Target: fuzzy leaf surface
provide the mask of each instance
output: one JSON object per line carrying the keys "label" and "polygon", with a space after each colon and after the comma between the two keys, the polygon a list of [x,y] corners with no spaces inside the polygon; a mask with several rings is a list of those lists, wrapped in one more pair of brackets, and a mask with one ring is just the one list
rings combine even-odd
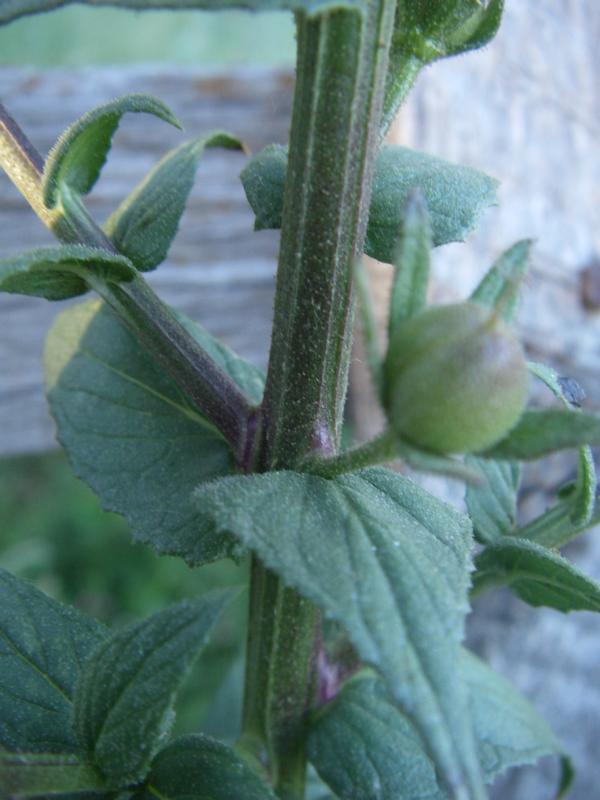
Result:
{"label": "fuzzy leaf surface", "polygon": [[476,571],[473,577],[473,591],[476,593],[492,586],[506,585],[525,602],[533,606],[547,606],[566,613],[575,610],[600,611],[600,585],[583,574],[558,553],[529,540],[510,537],[489,546],[475,559]]}
{"label": "fuzzy leaf surface", "polygon": [[197,733],[176,739],[161,751],[154,760],[144,788],[136,793],[134,800],[155,800],[159,797],[163,800],[207,800],[275,800],[275,795],[262,779],[240,758],[234,749],[216,740]]}
{"label": "fuzzy leaf surface", "polygon": [[166,258],[170,246],[177,232],[202,154],[206,148],[221,147],[241,150],[241,142],[228,134],[218,132],[207,137],[188,142],[168,153],[129,195],[107,221],[104,229],[119,251],[128,257],[138,269],[143,271],[152,270]]}
{"label": "fuzzy leaf surface", "polygon": [[[151,114],[179,128],[178,121],[161,101],[145,95],[133,94],[112,101],[97,107],[82,116],[61,135],[47,157],[42,178],[42,189],[45,203],[48,208],[55,207],[59,199],[60,187],[64,184],[77,195],[86,195],[96,183],[110,150],[113,136],[119,125],[122,116],[126,113],[146,113]],[[33,10],[25,13],[53,8],[60,4],[53,0],[47,3],[18,3],[22,6],[34,6]],[[4,21],[10,10],[7,6],[15,5],[9,1],[0,6],[0,22]]]}
{"label": "fuzzy leaf surface", "polygon": [[221,10],[244,9],[252,11],[267,11],[289,10],[314,15],[329,9],[347,8],[361,10],[363,6],[363,0],[0,0],[0,26],[26,15],[40,13],[63,7],[76,2],[96,6],[113,6],[136,10],[149,10],[172,9],[217,11]]}
{"label": "fuzzy leaf surface", "polygon": [[94,647],[106,637],[105,629],[91,618],[53,600],[29,584],[16,578],[4,570],[0,570],[0,748],[13,752],[56,754],[66,753],[73,754],[81,751],[72,726],[72,697],[81,667]]}
{"label": "fuzzy leaf surface", "polygon": [[421,312],[426,306],[430,267],[431,229],[427,207],[418,188],[409,194],[404,210],[397,240],[394,258],[394,276],[390,298],[390,305],[388,331],[388,342],[393,340],[398,324]]}
{"label": "fuzzy leaf surface", "polygon": [[[58,317],[48,337],[45,354],[47,396],[57,424],[59,438],[66,450],[77,474],[97,493],[105,509],[122,514],[129,522],[135,540],[151,545],[157,552],[183,556],[192,564],[214,560],[232,552],[233,542],[217,533],[193,507],[190,495],[199,482],[232,472],[234,462],[227,443],[187,400],[172,380],[162,371],[113,312],[98,300],[70,308]],[[256,403],[261,400],[262,382],[261,373],[214,340],[203,329],[182,316],[181,321],[208,352]]]}
{"label": "fuzzy leaf surface", "polygon": [[88,285],[81,273],[86,270],[107,282],[129,281],[135,273],[131,263],[125,256],[113,254],[101,249],[79,245],[64,245],[55,247],[32,250],[12,257],[0,260],[0,291],[44,298],[50,300],[61,300],[81,295],[88,290]]}
{"label": "fuzzy leaf surface", "polygon": [[200,487],[195,494],[196,502],[221,530],[239,538],[242,543],[253,549],[267,566],[319,606],[344,627],[361,657],[381,672],[395,698],[417,725],[448,784],[455,787],[457,797],[467,796],[465,785],[471,783],[473,797],[478,796],[479,771],[466,706],[466,695],[456,665],[467,607],[470,561],[471,532],[469,520],[397,474],[383,469],[370,469],[329,480],[307,474],[285,472],[222,479]]}
{"label": "fuzzy leaf surface", "polygon": [[[394,703],[383,681],[369,671],[364,671],[349,682],[335,699],[318,714],[309,732],[308,751],[310,760],[337,795],[345,800],[423,800],[445,800],[449,796],[438,784],[433,764],[414,725]],[[469,694],[479,757],[486,781],[491,782],[498,774],[511,767],[532,763],[541,756],[561,754],[561,748],[549,726],[524,697],[509,682],[464,649],[461,653],[461,665]]]}
{"label": "fuzzy leaf surface", "polygon": [[531,240],[523,240],[518,242],[502,254],[495,262],[471,295],[471,300],[496,309],[507,322],[512,322],[517,309],[520,288],[529,266],[531,248],[533,244]]}
{"label": "fuzzy leaf surface", "polygon": [[116,789],[144,779],[152,760],[169,732],[173,717],[172,707],[177,690],[223,609],[233,596],[232,590],[218,590],[168,608],[111,636],[91,656],[84,666],[77,685],[74,710],[75,727],[82,745],[107,782]]}
{"label": "fuzzy leaf surface", "polygon": [[55,796],[60,793],[93,792],[102,792],[105,787],[100,775],[90,766],[75,756],[49,753],[11,753],[0,750],[0,788],[11,797],[15,795],[21,797],[47,795]]}
{"label": "fuzzy leaf surface", "polygon": [[579,447],[587,445],[600,445],[600,414],[557,409],[548,410],[530,410],[525,412],[515,427],[498,443],[480,455],[483,457],[504,460],[533,460],[559,450]]}
{"label": "fuzzy leaf surface", "polygon": [[[421,188],[431,219],[433,245],[439,245],[454,241],[462,241],[473,228],[484,209],[496,203],[497,181],[472,168],[451,164],[439,158],[394,145],[386,145],[381,148],[376,160],[372,198],[364,250],[366,254],[384,262],[393,263],[404,208],[411,190]],[[280,228],[287,167],[287,148],[279,145],[270,145],[255,156],[241,173],[241,179],[250,205],[255,214],[255,228],[259,230],[267,228]]]}
{"label": "fuzzy leaf surface", "polygon": [[516,462],[487,460],[467,455],[464,463],[480,471],[485,480],[478,485],[468,485],[465,498],[469,515],[472,521],[476,538],[483,543],[492,543],[513,531],[516,526],[517,512],[517,495],[521,478],[521,466]]}

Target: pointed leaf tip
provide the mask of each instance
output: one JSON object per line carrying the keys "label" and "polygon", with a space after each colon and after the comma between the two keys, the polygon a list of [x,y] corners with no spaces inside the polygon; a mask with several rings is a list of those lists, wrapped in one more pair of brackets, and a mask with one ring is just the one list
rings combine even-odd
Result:
{"label": "pointed leaf tip", "polygon": [[88,111],[63,132],[51,150],[46,160],[42,180],[43,199],[47,208],[52,209],[58,204],[62,183],[77,195],[85,195],[90,191],[96,182],[110,150],[113,136],[118,127],[122,116],[126,113],[146,113],[151,114],[180,129],[181,124],[166,105],[159,100],[143,94],[131,94],[109,102]]}

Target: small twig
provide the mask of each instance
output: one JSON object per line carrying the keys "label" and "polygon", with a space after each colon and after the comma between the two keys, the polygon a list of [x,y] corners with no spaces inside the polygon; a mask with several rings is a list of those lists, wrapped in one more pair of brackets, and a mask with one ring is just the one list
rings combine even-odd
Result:
{"label": "small twig", "polygon": [[[143,345],[154,354],[178,385],[230,443],[240,464],[247,460],[250,446],[249,439],[256,427],[256,412],[237,385],[206,352],[181,324],[168,306],[161,301],[139,273],[134,280],[121,285],[105,284],[92,286],[126,323]],[[77,197],[66,214],[64,207],[51,210],[44,206],[41,185],[43,170],[43,159],[16,122],[0,103],[0,164],[44,224],[61,240],[99,247],[115,254],[118,250],[89,214],[84,204]]]}

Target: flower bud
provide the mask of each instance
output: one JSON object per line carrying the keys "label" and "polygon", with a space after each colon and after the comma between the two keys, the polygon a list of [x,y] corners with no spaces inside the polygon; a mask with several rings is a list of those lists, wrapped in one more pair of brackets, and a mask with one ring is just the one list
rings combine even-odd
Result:
{"label": "flower bud", "polygon": [[465,302],[431,308],[399,325],[386,357],[384,399],[391,427],[401,436],[420,447],[443,453],[473,452],[485,449],[501,439],[516,423],[524,410],[528,393],[528,371],[522,348],[512,329],[491,309],[477,303]]}

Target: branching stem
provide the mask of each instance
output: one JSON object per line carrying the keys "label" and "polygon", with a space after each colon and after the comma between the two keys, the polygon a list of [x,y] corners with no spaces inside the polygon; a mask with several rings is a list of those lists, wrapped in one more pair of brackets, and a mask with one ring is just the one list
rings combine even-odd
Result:
{"label": "branching stem", "polygon": [[[168,306],[162,301],[139,273],[131,282],[119,284],[95,282],[92,286],[126,323],[140,341],[153,355],[195,405],[215,426],[231,444],[239,464],[243,466],[251,447],[249,440],[257,428],[256,422],[257,412],[249,403],[237,385],[213,360],[179,321]],[[116,252],[114,245],[92,219],[80,198],[64,192],[63,205],[49,211],[43,203],[41,185],[43,159],[0,103],[0,164],[44,224],[63,242],[76,242]]]}

